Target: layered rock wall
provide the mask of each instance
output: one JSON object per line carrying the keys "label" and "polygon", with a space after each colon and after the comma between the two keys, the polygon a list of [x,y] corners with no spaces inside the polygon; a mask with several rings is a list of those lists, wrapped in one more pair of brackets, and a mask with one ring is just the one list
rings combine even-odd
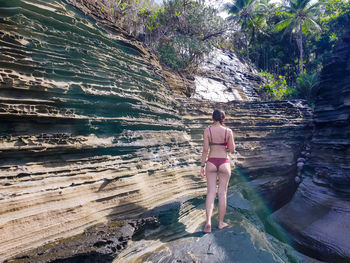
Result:
{"label": "layered rock wall", "polygon": [[92,224],[114,218],[129,218],[139,214],[149,208],[178,197],[200,192],[205,183],[192,180],[197,160],[193,158],[186,159],[186,165],[180,163],[179,156],[192,156],[197,153],[190,143],[182,121],[177,111],[179,104],[174,100],[146,51],[141,45],[107,32],[69,6],[59,1],[11,1],[1,5],[0,110],[1,125],[0,162],[1,177],[0,192],[0,258],[8,257],[30,247],[34,247],[59,237],[74,235]]}
{"label": "layered rock wall", "polygon": [[[16,1],[1,2],[0,35],[0,171],[0,259],[2,260],[44,243],[80,233],[89,226],[110,220],[132,218],[163,203],[205,194],[205,182],[198,177],[201,148],[202,131],[210,122],[210,113],[216,106],[225,109],[228,115],[227,125],[235,131],[238,155],[233,158],[243,174],[260,186],[262,193],[271,198],[286,188],[293,190],[292,175],[296,168],[295,161],[307,135],[310,115],[304,105],[290,102],[262,103],[235,102],[224,104],[188,99],[175,100],[164,79],[160,66],[142,46],[131,38],[126,37],[108,23],[103,28],[71,6],[59,1]],[[271,205],[278,206],[280,202]]]}
{"label": "layered rock wall", "polygon": [[311,154],[303,171],[303,181],[291,202],[278,211],[274,215],[292,236],[294,243],[307,253],[329,262],[350,262],[350,228],[349,224],[350,218],[350,32],[348,32],[337,45],[331,58],[325,63],[321,76],[320,90],[317,98],[314,121],[315,126],[311,143]]}

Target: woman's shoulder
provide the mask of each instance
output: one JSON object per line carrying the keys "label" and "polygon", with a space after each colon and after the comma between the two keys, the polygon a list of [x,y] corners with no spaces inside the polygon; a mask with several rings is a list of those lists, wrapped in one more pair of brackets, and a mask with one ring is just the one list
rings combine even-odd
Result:
{"label": "woman's shoulder", "polygon": [[233,133],[232,129],[231,129],[227,127],[226,128],[225,126],[227,133],[232,134],[233,134]]}
{"label": "woman's shoulder", "polygon": [[209,131],[211,127],[212,126],[209,126],[205,128],[204,132],[209,132]]}
{"label": "woman's shoulder", "polygon": [[234,135],[232,134],[234,134],[232,130],[233,129],[228,128],[229,135],[230,134]]}

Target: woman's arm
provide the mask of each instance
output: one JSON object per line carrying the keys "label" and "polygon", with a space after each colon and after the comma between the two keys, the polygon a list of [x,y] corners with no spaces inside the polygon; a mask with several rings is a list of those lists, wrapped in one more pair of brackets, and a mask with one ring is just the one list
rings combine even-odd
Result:
{"label": "woman's arm", "polygon": [[205,171],[204,167],[207,159],[209,147],[209,140],[208,133],[208,129],[206,129],[204,130],[203,141],[203,147],[201,161],[201,177],[204,177],[205,175]]}
{"label": "woman's arm", "polygon": [[235,151],[235,144],[232,130],[230,129],[229,128],[229,133],[228,144],[228,148],[231,153],[234,153]]}

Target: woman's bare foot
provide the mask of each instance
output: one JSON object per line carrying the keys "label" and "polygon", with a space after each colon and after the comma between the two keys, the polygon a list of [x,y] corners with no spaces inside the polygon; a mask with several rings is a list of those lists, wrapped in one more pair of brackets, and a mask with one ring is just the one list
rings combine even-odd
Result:
{"label": "woman's bare foot", "polygon": [[218,227],[220,230],[224,228],[229,226],[227,223],[223,222],[221,223],[219,223]]}
{"label": "woman's bare foot", "polygon": [[206,233],[211,233],[211,225],[210,224],[206,224],[204,229],[203,232]]}

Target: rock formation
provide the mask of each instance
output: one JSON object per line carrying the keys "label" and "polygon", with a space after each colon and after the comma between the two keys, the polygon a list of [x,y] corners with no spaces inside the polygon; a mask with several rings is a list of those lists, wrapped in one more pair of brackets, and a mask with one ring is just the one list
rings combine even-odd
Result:
{"label": "rock formation", "polygon": [[47,2],[9,1],[2,7],[1,30],[1,73],[0,99],[1,133],[0,156],[1,160],[0,209],[0,259],[6,258],[26,249],[38,246],[61,237],[72,236],[97,223],[113,219],[132,218],[148,209],[178,197],[204,192],[204,182],[192,180],[197,171],[197,151],[191,144],[178,111],[180,105],[174,99],[146,50],[139,44],[106,31],[70,6],[58,1]]}
{"label": "rock formation", "polygon": [[81,9],[83,13],[62,1],[17,1],[2,2],[0,24],[0,120],[0,259],[4,260],[52,241],[80,234],[94,225],[112,220],[122,221],[135,218],[168,202],[200,196],[205,193],[205,182],[198,177],[203,128],[210,123],[210,113],[216,106],[225,109],[228,116],[227,125],[234,130],[237,143],[237,154],[232,158],[237,166],[235,175],[249,178],[274,208],[278,208],[290,198],[295,189],[294,178],[297,158],[310,132],[310,114],[307,107],[299,102],[246,102],[212,103],[206,100],[184,99],[175,99],[158,62],[137,42],[120,31],[97,12],[93,16],[85,5],[92,5],[94,1],[66,1]]}
{"label": "rock formation", "polygon": [[[311,153],[304,166],[302,175],[303,180],[291,202],[276,212],[274,216],[290,234],[296,246],[313,256],[331,262],[350,262],[350,256],[350,161],[350,32],[347,32],[337,45],[332,56],[324,65],[321,76],[320,90],[317,97],[314,121],[315,126],[311,143]],[[350,29],[350,20],[348,25]]]}
{"label": "rock formation", "polygon": [[263,223],[254,211],[255,204],[245,198],[246,191],[256,191],[252,187],[245,183],[239,183],[229,188],[227,213],[225,219],[230,226],[222,230],[217,230],[217,215],[214,215],[213,222],[212,233],[205,235],[202,231],[205,220],[205,205],[202,198],[191,199],[160,213],[161,224],[159,228],[146,229],[142,234],[133,239],[126,249],[121,252],[113,262],[115,263],[128,262],[140,263],[145,262],[176,262],[229,263],[235,262],[240,263],[252,262],[257,263],[273,263],[277,262],[284,263],[296,262],[303,263],[323,263],[319,261],[303,255],[296,251],[287,244],[280,242],[275,238],[267,233]]}
{"label": "rock formation", "polygon": [[258,75],[256,70],[250,65],[240,60],[237,55],[231,52],[218,49],[214,49],[211,53],[207,55],[196,74],[195,79],[195,91],[192,97],[195,98],[206,99],[219,102],[240,101],[254,101],[261,100],[263,95],[259,87],[263,82],[262,78]]}
{"label": "rock formation", "polygon": [[146,262],[177,262],[228,263],[232,262],[243,263],[249,262],[260,263],[283,263],[290,262],[289,259],[296,259],[298,258],[289,247],[277,241],[271,236],[264,231],[264,227],[262,223],[249,205],[249,201],[243,198],[236,186],[229,189],[236,194],[228,197],[228,211],[226,219],[230,226],[223,230],[218,230],[216,226],[217,222],[214,217],[212,232],[211,234],[204,234],[198,230],[198,226],[202,225],[205,221],[205,206],[203,201],[190,200],[182,204],[178,213],[180,219],[167,225],[166,229],[145,231],[141,239],[136,239],[123,251],[118,256],[113,262],[117,263],[122,262],[133,262],[137,263]]}

